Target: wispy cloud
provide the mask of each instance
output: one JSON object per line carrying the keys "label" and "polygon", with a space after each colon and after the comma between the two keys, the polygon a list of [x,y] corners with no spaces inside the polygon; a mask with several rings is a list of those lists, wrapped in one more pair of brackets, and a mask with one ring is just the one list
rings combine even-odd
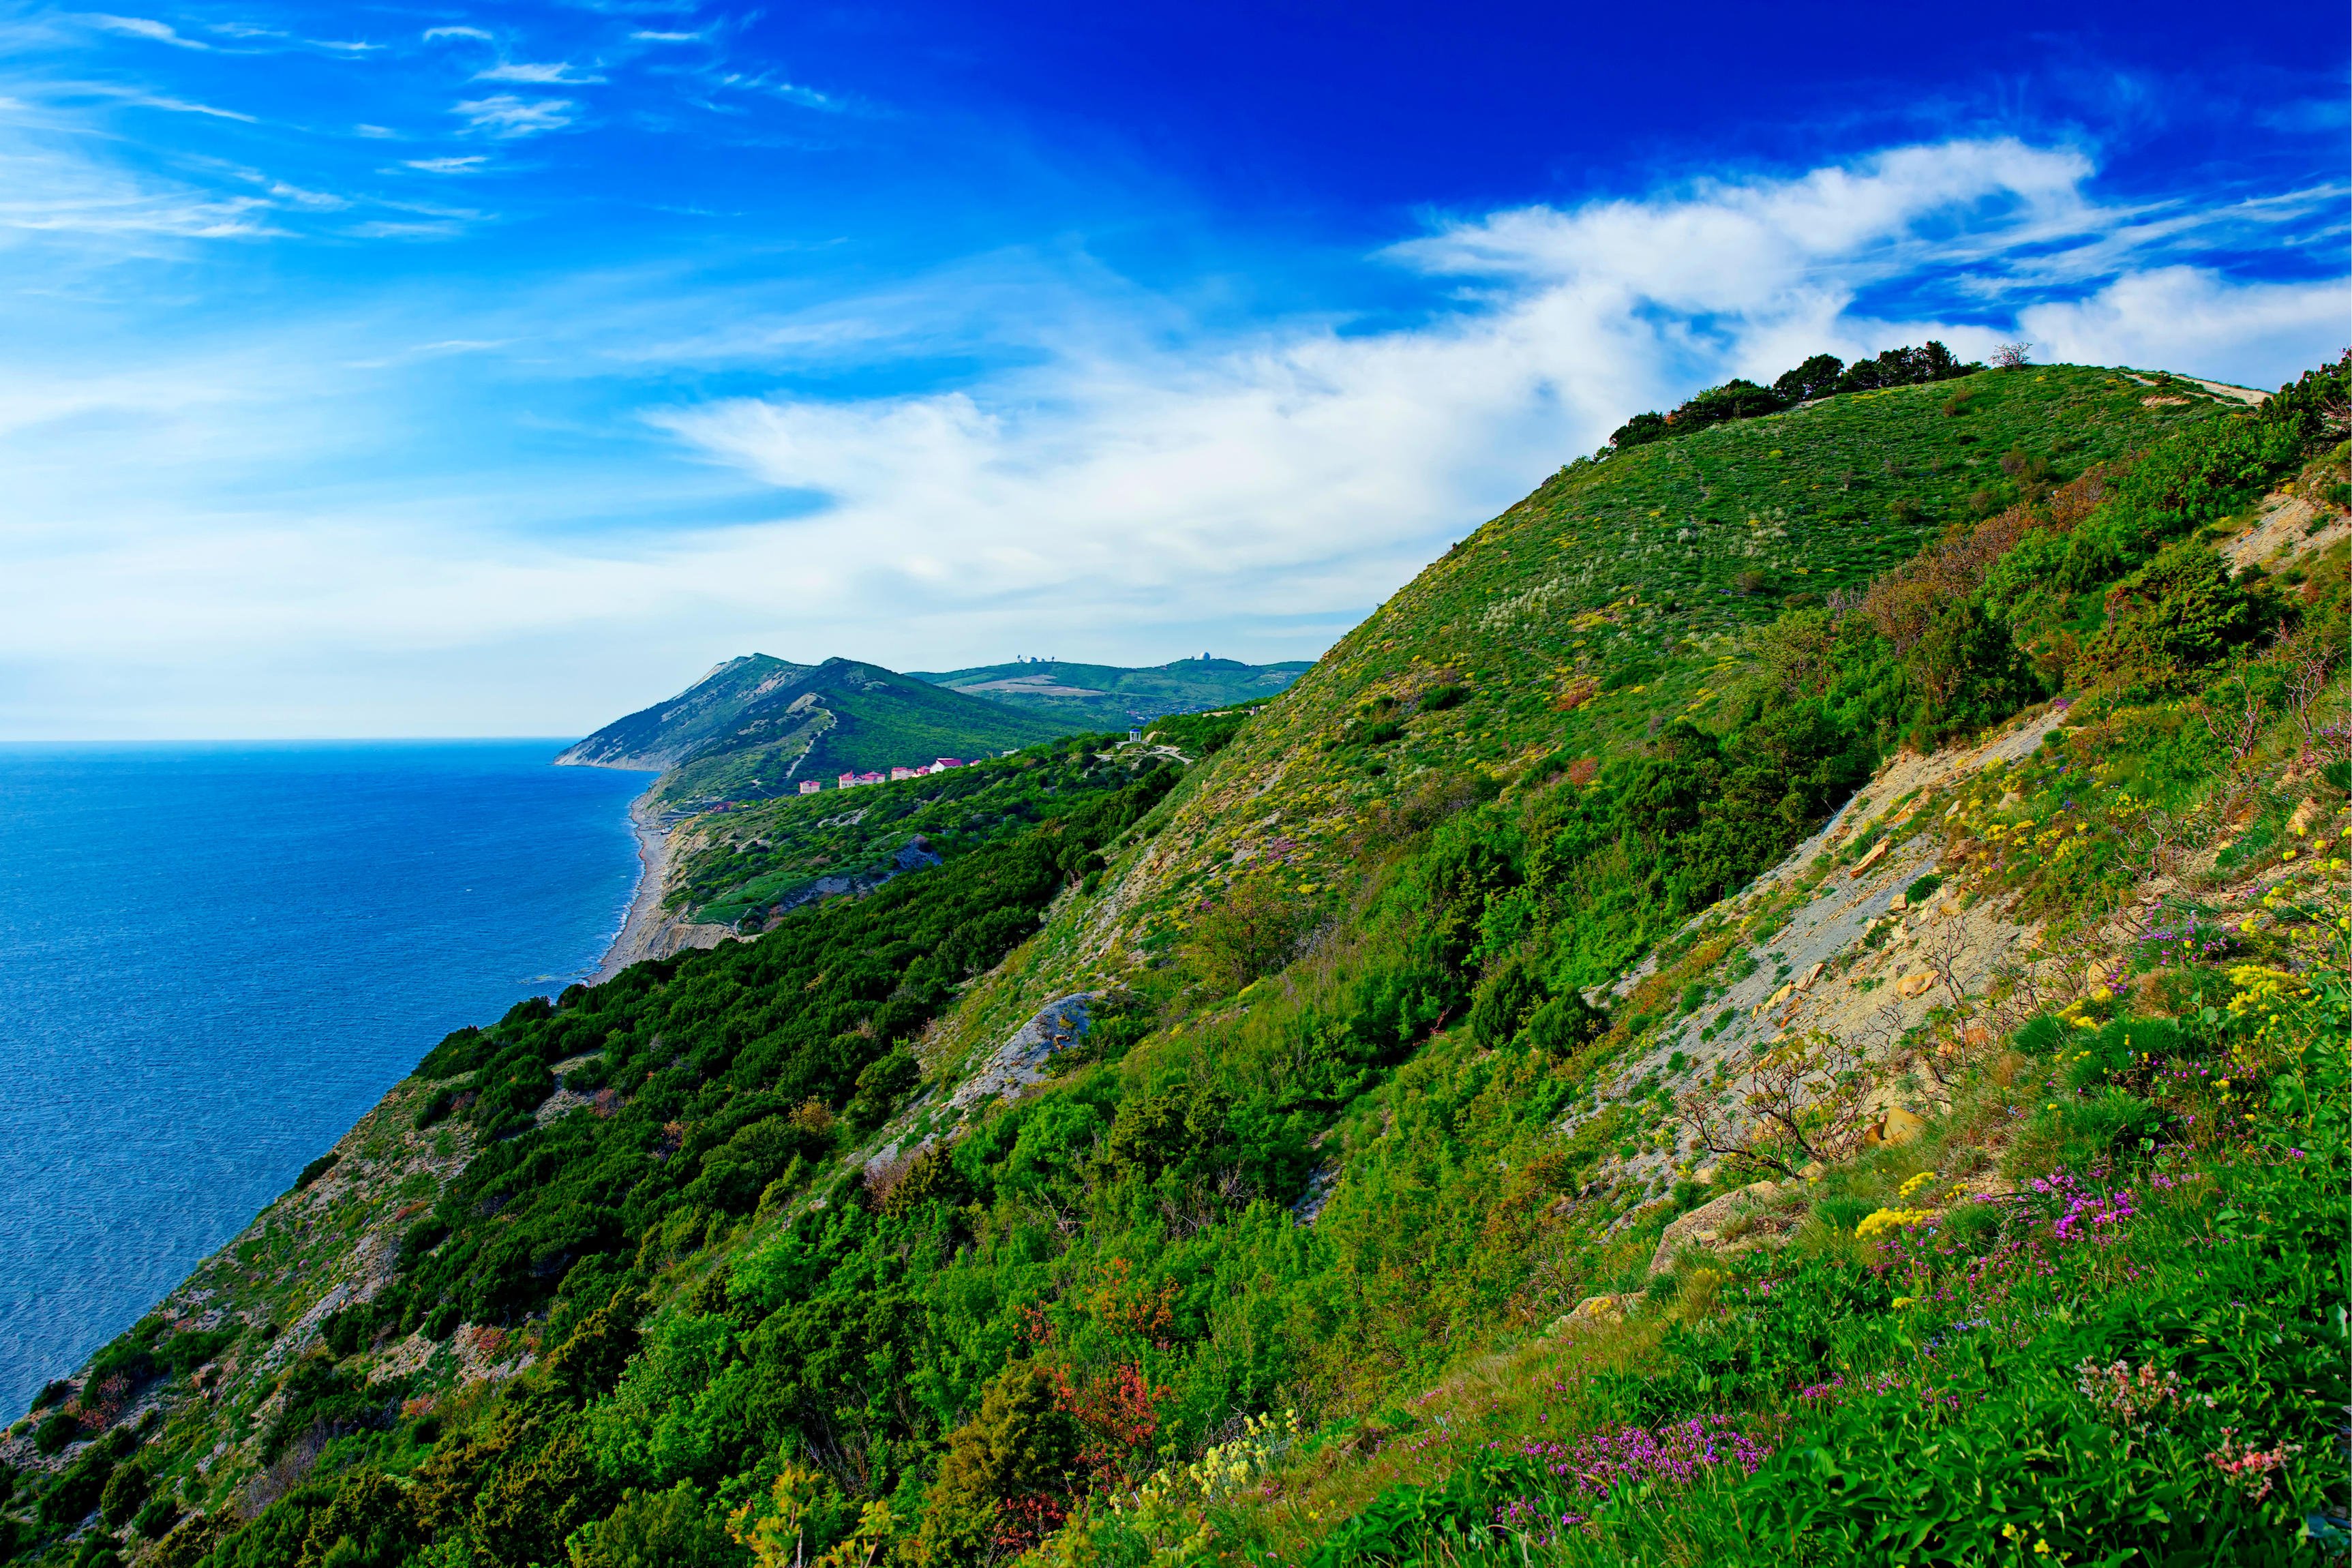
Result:
{"label": "wispy cloud", "polygon": [[490,41],[493,35],[480,28],[460,25],[445,25],[425,28],[420,36],[425,41],[431,41],[446,38],[463,38],[485,41]]}
{"label": "wispy cloud", "polygon": [[2210,268],[2179,265],[2122,276],[2084,300],[2032,304],[2019,313],[2020,336],[2032,340],[2044,358],[2131,364],[2227,379],[2253,376],[2257,385],[2278,385],[2293,368],[2313,361],[2321,346],[2344,336],[2352,297],[2342,279],[2300,283],[2239,283]]}
{"label": "wispy cloud", "polygon": [[184,37],[169,25],[153,19],[101,14],[87,14],[81,18],[90,26],[121,35],[143,38],[193,50],[205,50],[213,47],[200,40]]}
{"label": "wispy cloud", "polygon": [[258,195],[217,195],[159,176],[135,173],[107,163],[74,143],[11,136],[0,141],[0,229],[21,238],[42,235],[56,240],[100,243],[109,256],[152,249],[157,242],[256,238],[278,233],[269,199]]}
{"label": "wispy cloud", "polygon": [[503,139],[520,138],[559,131],[573,123],[576,106],[572,100],[560,99],[526,100],[510,94],[498,94],[484,99],[457,102],[450,111],[465,117],[468,130],[481,131]]}
{"label": "wispy cloud", "polygon": [[[1886,150],[1789,174],[1690,183],[1618,200],[1462,214],[1377,253],[1444,302],[1402,327],[1297,317],[1217,330],[1075,252],[1010,252],[796,308],[741,279],[706,283],[673,266],[501,291],[382,323],[268,324],[121,389],[0,377],[0,461],[43,542],[16,548],[0,579],[0,667],[194,671],[142,691],[320,693],[347,726],[542,725],[602,719],[598,682],[739,647],[860,655],[905,668],[1022,645],[1043,616],[1101,658],[1160,658],[1180,645],[1266,656],[1320,646],[1470,527],[1624,418],[1730,374],[1769,374],[1822,348],[1850,356],[1935,334],[1969,354],[2021,336],[2049,357],[2162,366],[2270,385],[2342,345],[2344,281],[2246,283],[2224,254],[2279,225],[2226,204],[2103,201],[2093,156],[2074,147],[1974,139]],[[889,372],[912,360],[1014,368],[940,374],[900,396],[697,396],[705,366]],[[533,410],[523,448],[565,440],[560,466],[434,469],[427,410]],[[384,244],[437,242],[488,218],[377,205],[338,233]],[[79,195],[80,222],[103,222],[109,188],[131,222],[165,223],[177,192],[121,182]],[[561,404],[565,381],[635,388],[635,408]],[[679,524],[690,495],[728,500],[729,526]],[[274,211],[260,195],[223,221],[266,225]],[[458,110],[499,134],[489,99]],[[580,518],[627,516],[588,538]]]}
{"label": "wispy cloud", "polygon": [[275,202],[297,208],[313,211],[331,211],[347,209],[352,204],[346,198],[333,194],[309,190],[280,181],[271,181],[268,186],[268,196]]}
{"label": "wispy cloud", "polygon": [[349,362],[354,369],[383,369],[425,360],[440,359],[456,355],[488,353],[507,346],[510,340],[476,340],[455,339],[417,344],[383,356]]}
{"label": "wispy cloud", "polygon": [[846,106],[840,100],[815,89],[786,82],[777,84],[770,89],[778,97],[804,108],[837,113]]}
{"label": "wispy cloud", "polygon": [[404,167],[430,174],[458,174],[474,172],[488,163],[487,155],[469,155],[404,161]]}
{"label": "wispy cloud", "polygon": [[576,74],[575,68],[565,62],[535,63],[509,61],[477,73],[473,79],[479,80],[538,84],[586,85],[604,81],[601,76]]}
{"label": "wispy cloud", "polygon": [[171,112],[195,114],[247,123],[258,123],[256,116],[200,102],[135,90],[122,90],[115,94],[121,101],[137,106],[157,109]]}
{"label": "wispy cloud", "polygon": [[455,220],[370,220],[351,226],[342,231],[352,237],[373,239],[413,240],[454,238],[464,232],[464,225]]}
{"label": "wispy cloud", "polygon": [[636,30],[628,35],[632,40],[640,42],[681,43],[700,41],[708,36],[704,33],[647,30]]}

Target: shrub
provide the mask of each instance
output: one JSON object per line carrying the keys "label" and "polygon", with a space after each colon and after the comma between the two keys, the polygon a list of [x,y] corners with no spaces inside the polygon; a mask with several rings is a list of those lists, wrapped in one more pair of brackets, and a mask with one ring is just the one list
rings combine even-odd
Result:
{"label": "shrub", "polygon": [[2108,681],[2153,689],[2178,689],[2198,672],[2212,668],[2267,628],[2263,606],[2237,585],[2219,552],[2190,541],[2168,547],[2147,564],[2108,591],[2105,601],[2107,623],[2084,647],[2084,663]]}
{"label": "shrub", "polygon": [[1191,931],[1189,947],[1192,960],[1205,980],[1222,991],[1233,992],[1288,963],[1304,930],[1308,911],[1267,877],[1236,879],[1220,900],[1201,909]]}
{"label": "shrub", "polygon": [[1080,1430],[1060,1405],[1056,1381],[1033,1363],[1014,1363],[989,1384],[977,1415],[955,1431],[929,1498],[921,1541],[926,1562],[991,1561],[997,1552],[1016,1553],[1058,1521],[1080,1450]]}
{"label": "shrub", "polygon": [[607,1518],[583,1526],[567,1542],[572,1568],[739,1568],[747,1555],[730,1542],[724,1527],[690,1482],[682,1479],[666,1491],[629,1492]]}
{"label": "shrub", "polygon": [[[842,1120],[856,1136],[862,1136],[886,1123],[904,1095],[917,1086],[921,1077],[919,1063],[911,1051],[900,1046],[866,1067],[857,1076],[856,1090],[843,1112]],[[774,1169],[780,1171],[783,1162],[778,1161]]]}

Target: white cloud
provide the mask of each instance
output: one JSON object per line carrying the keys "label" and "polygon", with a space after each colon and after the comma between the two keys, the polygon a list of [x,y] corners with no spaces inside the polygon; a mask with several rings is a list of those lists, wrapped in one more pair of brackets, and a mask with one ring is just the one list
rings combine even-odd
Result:
{"label": "white cloud", "polygon": [[455,174],[474,172],[488,163],[487,155],[468,155],[405,161],[404,166],[410,169],[436,174]]}
{"label": "white cloud", "polygon": [[468,129],[480,130],[505,140],[560,131],[572,123],[572,112],[577,106],[571,100],[559,99],[525,100],[510,94],[498,94],[480,100],[462,101],[453,106],[451,112],[466,117]]}
{"label": "white cloud", "polygon": [[377,239],[439,239],[455,237],[465,230],[463,224],[454,220],[371,220],[352,225],[342,232],[353,237]]}
{"label": "white cloud", "polygon": [[124,101],[138,106],[158,109],[171,112],[189,113],[247,123],[258,123],[255,116],[199,102],[134,91],[125,91],[117,95]]}
{"label": "white cloud", "polygon": [[2021,336],[2034,340],[2041,358],[2130,364],[2226,379],[2268,390],[2316,362],[2319,353],[2352,336],[2352,290],[2342,279],[2300,283],[2235,283],[2211,269],[2178,266],[2121,277],[2085,300],[2029,306],[2018,315]]}
{"label": "white cloud", "polygon": [[82,18],[90,25],[104,30],[168,44],[184,48],[201,50],[212,47],[202,41],[183,37],[168,25],[152,19],[90,13]]}
{"label": "white cloud", "polygon": [[157,176],[132,173],[97,160],[70,140],[51,143],[21,134],[0,136],[0,235],[24,240],[38,237],[97,243],[110,252],[147,250],[162,241],[257,237],[276,232],[269,220],[270,203],[258,196],[223,196],[193,189]]}
{"label": "white cloud", "polygon": [[629,35],[633,41],[671,43],[678,43],[700,41],[706,37],[704,33],[642,30],[636,30]]}
{"label": "white cloud", "polygon": [[425,28],[421,36],[424,40],[430,41],[446,38],[462,38],[484,41],[490,41],[493,36],[485,30],[468,26],[446,25]]}
{"label": "white cloud", "polygon": [[[138,670],[141,689],[198,705],[233,689],[245,718],[206,718],[216,732],[582,730],[744,647],[936,668],[1034,647],[1041,621],[1058,629],[1058,651],[1140,663],[1205,647],[1260,658],[1313,651],[1455,539],[1626,417],[1731,374],[1769,374],[1822,347],[1848,356],[1936,334],[1967,353],[2022,335],[2052,357],[2159,366],[2268,385],[2342,346],[2344,284],[2244,284],[2181,254],[2224,219],[2095,201],[2082,153],[2006,142],[1965,142],[1892,151],[1795,177],[1715,181],[1633,199],[1463,217],[1385,253],[1461,297],[1422,324],[1376,331],[1308,320],[1213,337],[1077,262],[1007,258],[783,315],[650,273],[425,314],[368,347],[289,333],[232,363],[163,366],[134,386],[0,378],[0,458],[15,477],[0,544],[0,669]],[[386,413],[458,384],[418,367],[462,362],[469,374],[626,375],[660,387],[705,364],[848,367],[950,343],[1024,366],[917,395],[848,401],[776,397],[667,402],[643,416],[687,463],[418,474],[429,454]],[[691,515],[695,496],[728,500],[728,526],[566,528],[568,519]],[[2102,258],[2108,269],[2053,300],[2049,257]],[[583,455],[626,449],[628,429],[576,428]],[[381,440],[383,468],[345,455]]]}
{"label": "white cloud", "polygon": [[282,205],[314,211],[341,210],[351,205],[349,199],[332,194],[311,191],[279,181],[270,182],[268,188],[269,195]]}
{"label": "white cloud", "polygon": [[602,77],[573,74],[575,68],[566,62],[503,62],[478,73],[473,79],[537,84],[587,85],[604,81]]}

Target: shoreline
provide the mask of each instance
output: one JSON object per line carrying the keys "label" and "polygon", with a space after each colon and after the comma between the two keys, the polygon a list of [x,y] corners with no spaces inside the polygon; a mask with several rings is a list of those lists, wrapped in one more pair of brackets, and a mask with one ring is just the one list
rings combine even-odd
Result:
{"label": "shoreline", "polygon": [[623,924],[585,983],[592,986],[603,984],[638,962],[668,957],[687,948],[709,948],[736,935],[729,926],[687,923],[662,907],[672,860],[671,830],[661,826],[658,811],[650,805],[651,789],[630,802],[628,816],[638,844],[640,873]]}

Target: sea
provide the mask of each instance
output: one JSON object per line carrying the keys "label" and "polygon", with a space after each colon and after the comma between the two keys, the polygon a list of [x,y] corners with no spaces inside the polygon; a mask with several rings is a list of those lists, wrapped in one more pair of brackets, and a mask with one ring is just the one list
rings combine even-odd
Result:
{"label": "sea", "polygon": [[550,765],[562,740],[309,743],[0,744],[0,1424],[139,1318],[325,1151],[444,1035],[590,973],[623,922],[639,869],[626,805],[650,781],[646,773]]}

